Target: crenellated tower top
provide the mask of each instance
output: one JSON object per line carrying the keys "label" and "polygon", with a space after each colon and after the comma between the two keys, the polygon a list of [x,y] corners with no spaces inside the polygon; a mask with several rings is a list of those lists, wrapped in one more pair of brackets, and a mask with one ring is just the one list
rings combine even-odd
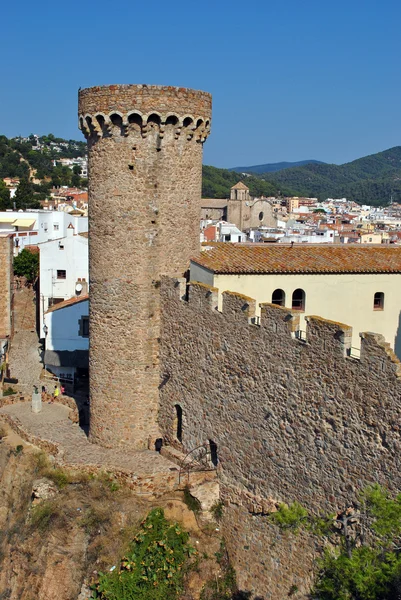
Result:
{"label": "crenellated tower top", "polygon": [[97,139],[118,132],[124,136],[128,136],[131,130],[140,130],[142,137],[146,137],[150,128],[157,128],[162,139],[166,128],[173,128],[175,139],[183,135],[188,139],[203,143],[210,133],[212,98],[209,93],[190,89],[168,86],[142,85],[129,85],[112,85],[87,88],[79,91],[79,126],[86,138]]}

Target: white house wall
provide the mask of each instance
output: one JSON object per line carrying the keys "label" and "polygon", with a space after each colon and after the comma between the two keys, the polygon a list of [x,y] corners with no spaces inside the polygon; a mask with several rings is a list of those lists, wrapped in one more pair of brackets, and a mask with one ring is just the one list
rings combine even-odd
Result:
{"label": "white house wall", "polygon": [[62,351],[89,350],[89,338],[79,336],[80,326],[79,322],[83,316],[89,316],[89,302],[87,300],[50,312],[45,315],[45,321],[48,328],[48,332],[46,338],[46,350]]}
{"label": "white house wall", "polygon": [[[64,238],[39,245],[40,251],[40,323],[43,323],[43,314],[49,309],[49,298],[58,298],[69,299],[76,295],[75,289],[77,280],[82,278],[89,282],[88,261],[88,238],[78,235]],[[66,279],[57,279],[57,270],[66,270]]]}

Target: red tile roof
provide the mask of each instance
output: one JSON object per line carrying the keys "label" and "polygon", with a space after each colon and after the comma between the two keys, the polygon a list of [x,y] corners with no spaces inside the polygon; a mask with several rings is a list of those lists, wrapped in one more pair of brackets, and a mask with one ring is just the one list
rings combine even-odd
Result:
{"label": "red tile roof", "polygon": [[222,243],[217,243],[209,250],[202,252],[200,256],[192,258],[193,262],[217,274],[245,274],[328,273],[401,273],[401,248],[387,245],[380,246],[340,245],[314,245],[310,244],[296,245],[261,245]]}
{"label": "red tile roof", "polygon": [[78,297],[75,297],[65,300],[54,305],[45,312],[47,313],[53,312],[55,311],[87,300],[88,300],[90,295],[86,294]]}

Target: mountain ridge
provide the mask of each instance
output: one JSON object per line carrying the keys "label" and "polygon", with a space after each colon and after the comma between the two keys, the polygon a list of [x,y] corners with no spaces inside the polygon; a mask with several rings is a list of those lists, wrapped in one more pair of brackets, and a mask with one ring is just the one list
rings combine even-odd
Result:
{"label": "mountain ridge", "polygon": [[287,169],[273,173],[259,174],[261,178],[279,186],[284,186],[297,190],[297,195],[317,197],[323,199],[330,197],[344,197],[362,204],[382,205],[388,203],[392,197],[394,201],[401,202],[401,145],[339,165],[329,164],[311,164]]}
{"label": "mountain ridge", "polygon": [[305,160],[293,162],[281,161],[283,162],[260,164],[262,165],[256,165],[245,167],[236,167],[230,168],[227,170],[241,173],[265,174],[264,173],[280,171],[285,169],[292,168],[309,164],[325,164],[324,162],[315,160],[314,158],[309,160]]}

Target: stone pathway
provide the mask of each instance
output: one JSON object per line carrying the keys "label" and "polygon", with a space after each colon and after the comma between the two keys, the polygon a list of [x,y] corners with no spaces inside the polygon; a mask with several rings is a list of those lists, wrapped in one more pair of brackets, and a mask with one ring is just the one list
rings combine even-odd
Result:
{"label": "stone pathway", "polygon": [[36,414],[32,412],[30,403],[24,402],[10,405],[0,408],[0,417],[5,418],[11,426],[25,439],[45,449],[48,442],[58,446],[57,461],[67,466],[74,467],[83,467],[88,466],[117,473],[126,473],[129,483],[138,485],[138,491],[144,495],[159,495],[177,487],[179,467],[156,452],[146,450],[142,451],[130,451],[114,449],[108,449],[90,443],[83,430],[77,425],[72,423],[68,418],[70,409],[60,404],[42,404],[42,412]]}
{"label": "stone pathway", "polygon": [[40,353],[41,349],[35,327],[35,311],[36,311],[34,291],[30,288],[23,288],[15,291],[14,298],[14,335],[11,345],[9,360],[11,376],[18,379],[18,388],[21,393],[30,396],[33,389],[33,385],[39,385],[42,366]]}
{"label": "stone pathway", "polygon": [[[148,497],[156,497],[177,488],[179,483],[179,466],[156,452],[109,449],[90,443],[84,431],[69,419],[70,408],[58,403],[51,404],[43,403],[41,412],[37,414],[31,412],[31,402],[20,402],[0,407],[0,418],[6,421],[20,437],[54,455],[58,464],[94,473],[103,470],[110,472],[123,479],[140,495]],[[30,398],[34,385],[41,386],[40,376],[42,368],[38,338],[35,327],[35,298],[33,290],[29,288],[23,288],[15,291],[14,302],[15,325],[9,360],[11,376],[18,379],[18,389],[26,398]]]}

